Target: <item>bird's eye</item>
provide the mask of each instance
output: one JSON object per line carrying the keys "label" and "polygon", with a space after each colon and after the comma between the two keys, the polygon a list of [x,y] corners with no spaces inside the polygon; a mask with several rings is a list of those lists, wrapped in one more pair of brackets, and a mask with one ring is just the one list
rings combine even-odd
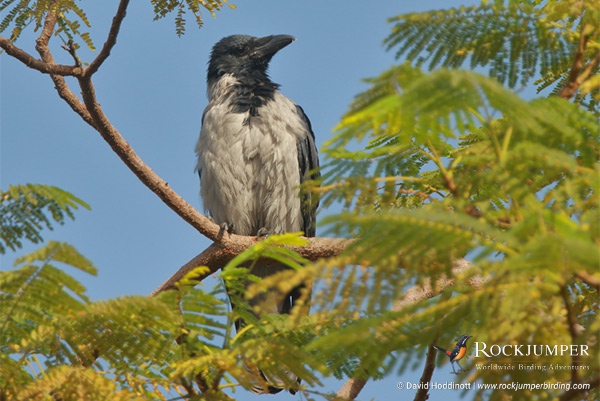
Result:
{"label": "bird's eye", "polygon": [[236,46],[233,50],[233,54],[237,55],[235,56],[240,56],[244,54],[246,50],[246,46],[240,45],[241,46]]}

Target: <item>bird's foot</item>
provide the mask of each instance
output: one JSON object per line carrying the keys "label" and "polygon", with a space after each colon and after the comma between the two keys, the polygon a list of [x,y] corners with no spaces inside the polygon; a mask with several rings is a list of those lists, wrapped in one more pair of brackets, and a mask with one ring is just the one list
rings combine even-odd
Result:
{"label": "bird's foot", "polygon": [[267,228],[263,227],[259,229],[256,235],[258,237],[267,237],[271,234],[269,230]]}
{"label": "bird's foot", "polygon": [[232,234],[234,230],[235,226],[235,224],[233,223],[229,223],[225,222],[220,225],[220,231],[219,235],[221,235],[225,233],[226,231],[228,234]]}

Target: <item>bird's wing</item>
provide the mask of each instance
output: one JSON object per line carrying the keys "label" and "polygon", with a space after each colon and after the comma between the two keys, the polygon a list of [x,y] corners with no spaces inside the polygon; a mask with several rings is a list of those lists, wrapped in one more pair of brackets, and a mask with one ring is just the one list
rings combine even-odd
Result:
{"label": "bird's wing", "polygon": [[[298,139],[297,148],[300,178],[300,183],[310,180],[314,180],[319,178],[320,174],[318,170],[319,165],[318,154],[315,143],[315,140],[310,121],[300,106],[296,105],[296,110],[301,119],[305,123],[306,135]],[[319,202],[317,194],[305,192],[302,196],[301,212],[303,219],[303,230],[306,237],[314,237],[316,225],[316,210]]]}
{"label": "bird's wing", "polygon": [[[209,102],[209,103],[205,109],[204,109],[201,120],[201,127],[205,126],[204,125],[205,115],[206,117],[207,112],[211,106],[213,102]],[[201,181],[202,177],[202,173],[200,164],[198,164],[196,168],[196,172],[197,172],[200,179]],[[199,155],[199,152],[202,150],[198,148],[198,145],[196,145],[196,149],[195,150],[197,155]]]}

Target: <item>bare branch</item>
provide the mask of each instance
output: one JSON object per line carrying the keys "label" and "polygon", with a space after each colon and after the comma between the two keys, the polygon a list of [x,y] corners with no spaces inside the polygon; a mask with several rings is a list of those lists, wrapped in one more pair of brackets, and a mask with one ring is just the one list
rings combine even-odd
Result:
{"label": "bare branch", "polygon": [[[416,286],[411,288],[406,291],[403,298],[394,304],[391,310],[395,312],[401,311],[404,308],[424,300],[429,299],[441,293],[445,288],[454,284],[455,280],[452,278],[439,278],[434,289],[430,284],[426,283],[421,286]],[[342,386],[336,395],[338,397],[345,400],[351,400],[355,399],[366,384],[368,379],[363,377],[350,377]],[[430,381],[434,369],[435,351],[431,346],[426,357],[426,366],[421,378],[421,382]],[[454,262],[454,266],[452,270],[454,276],[458,275],[473,267],[471,263],[464,259],[459,259]],[[482,288],[483,284],[490,278],[481,276],[474,276],[467,280],[467,284],[472,286],[477,289]],[[427,399],[427,392],[420,395],[418,391],[415,401]],[[359,366],[356,371],[364,373],[364,370]]]}
{"label": "bare branch", "polygon": [[[60,97],[86,122],[90,125],[95,128],[94,122],[85,107],[79,99],[69,88],[62,74],[56,73],[51,73],[50,76]],[[48,47],[49,40],[54,30],[56,23],[56,17],[55,12],[50,10],[46,16],[42,31],[36,41],[36,49],[45,64],[49,66],[56,66],[53,56]],[[56,0],[50,5],[55,6]],[[50,8],[54,10],[55,7]]]}
{"label": "bare branch", "polygon": [[[579,337],[578,326],[577,317],[576,317],[570,302],[569,295],[569,291],[566,285],[562,285],[560,289],[560,294],[563,300],[565,306],[566,314],[566,318],[570,335],[572,344],[576,344],[578,335]],[[571,383],[580,383],[579,371],[576,367],[571,373]],[[572,360],[571,365],[579,367],[581,364],[579,360],[579,356],[572,356]]]}
{"label": "bare branch", "polygon": [[219,227],[199,212],[174,191],[170,188],[169,184],[156,174],[135,152],[129,144],[110,122],[96,101],[95,90],[90,76],[79,77],[79,82],[82,92],[84,103],[93,121],[93,125],[112,149],[138,178],[145,185],[176,213],[200,232],[211,240],[218,240]]}
{"label": "bare branch", "polygon": [[57,19],[56,14],[56,8],[57,0],[52,0],[49,6],[49,10],[44,21],[43,27],[38,38],[36,40],[36,45],[35,47],[44,62],[48,64],[56,64],[50,51],[49,50],[48,45],[50,38],[53,34]]}
{"label": "bare branch", "polygon": [[367,379],[354,377],[348,379],[342,386],[336,395],[336,399],[350,400],[354,400],[367,383]]}
{"label": "bare branch", "polygon": [[49,74],[56,74],[64,76],[77,76],[82,74],[83,69],[77,66],[60,65],[47,63],[34,57],[28,53],[16,46],[9,40],[0,36],[0,47],[9,55],[17,59],[30,68],[34,69],[42,73]]}
{"label": "bare branch", "polygon": [[[219,227],[201,214],[170,188],[168,184],[163,180],[146,165],[109,121],[101,109],[96,99],[95,92],[91,77],[108,56],[116,41],[122,20],[125,16],[128,0],[122,0],[113,21],[108,38],[101,52],[84,73],[77,67],[69,67],[67,71],[62,71],[66,67],[57,65],[48,47],[49,41],[54,31],[57,19],[55,9],[56,0],[54,0],[50,5],[39,36],[36,40],[36,49],[43,61],[37,60],[15,46],[9,41],[5,39],[0,43],[7,52],[26,64],[40,67],[49,73],[59,95],[82,119],[99,132],[104,139],[124,162],[145,185],[156,194],[172,209],[201,233],[214,241],[218,239]],[[69,88],[63,75],[71,75],[77,77],[81,88],[84,102],[79,99]]]}
{"label": "bare branch", "polygon": [[[420,384],[429,383],[431,380],[435,367],[436,349],[430,346],[426,357],[425,366],[422,375],[420,379]],[[415,393],[414,401],[427,401],[429,398],[429,387],[424,385],[418,387],[419,388],[416,394]]]}
{"label": "bare branch", "polygon": [[93,60],[85,71],[85,75],[90,76],[94,74],[109,56],[112,49],[116,43],[122,22],[126,15],[126,11],[130,0],[121,0],[116,13],[113,19],[108,35],[107,39],[97,57]]}

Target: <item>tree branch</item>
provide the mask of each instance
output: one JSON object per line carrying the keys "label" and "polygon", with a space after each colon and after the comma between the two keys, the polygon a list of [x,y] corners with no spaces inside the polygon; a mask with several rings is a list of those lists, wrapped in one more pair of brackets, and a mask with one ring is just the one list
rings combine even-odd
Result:
{"label": "tree branch", "polygon": [[109,56],[112,49],[116,43],[122,22],[126,15],[126,11],[130,0],[121,0],[116,13],[114,17],[108,34],[107,39],[97,57],[93,60],[85,71],[85,75],[90,76],[94,74]]}
{"label": "tree branch", "polygon": [[[368,379],[355,377],[351,377],[342,386],[336,394],[336,400],[340,399],[345,400],[354,400],[359,394],[366,384]],[[360,365],[359,367],[356,369],[360,369]]]}
{"label": "tree branch", "polygon": [[[440,294],[447,287],[455,284],[454,278],[441,278],[437,280],[435,288],[432,288],[430,284],[426,283],[421,286],[415,286],[407,290],[404,295],[403,299],[395,303],[391,310],[397,312],[407,307]],[[341,387],[336,396],[344,400],[354,400],[358,395],[369,379],[357,376],[349,378]],[[423,373],[421,377],[421,384],[425,381],[429,382],[434,371],[435,350],[430,346],[426,359],[426,365]],[[459,275],[474,266],[465,259],[459,259],[454,262],[454,266],[452,272],[454,276]],[[468,279],[465,283],[477,289],[481,289],[489,277],[475,276]],[[427,392],[421,394],[418,391],[414,401],[427,400]],[[364,372],[359,363],[356,371]]]}
{"label": "tree branch", "polygon": [[56,15],[56,8],[57,0],[52,0],[48,7],[48,12],[45,18],[43,26],[39,36],[36,40],[36,45],[35,47],[44,62],[48,64],[56,64],[50,51],[48,47],[49,40],[53,33],[57,18]]}
{"label": "tree branch", "polygon": [[28,67],[36,70],[42,73],[49,74],[56,74],[64,76],[77,76],[82,74],[83,69],[77,66],[73,66],[50,64],[44,61],[38,59],[16,46],[8,39],[0,36],[0,47],[9,55],[20,61]]}
{"label": "tree branch", "polygon": [[[62,75],[51,73],[50,76],[60,97],[86,122],[90,125],[95,128],[94,122],[85,107],[76,95],[71,91]],[[56,65],[53,57],[48,47],[49,40],[54,30],[56,23],[56,16],[54,11],[49,11],[44,22],[42,31],[36,41],[36,48],[42,60],[46,65],[51,66]],[[55,1],[50,5],[52,6],[57,2]]]}
{"label": "tree branch", "polygon": [[[435,367],[435,362],[436,354],[437,350],[430,345],[426,356],[425,365],[422,375],[420,379],[420,384],[429,383],[431,380]],[[420,386],[416,394],[415,393],[414,401],[427,401],[429,398],[429,391],[428,386],[422,385],[424,386]]]}
{"label": "tree branch", "polygon": [[[115,44],[120,27],[125,15],[129,0],[121,0],[110,30],[108,38],[101,52],[83,74],[75,75],[78,79],[83,97],[83,104],[79,99],[69,88],[61,73],[50,74],[59,95],[86,122],[99,132],[113,150],[137,177],[167,205],[202,234],[214,241],[218,238],[219,228],[206,217],[201,214],[170,188],[168,184],[163,180],[147,166],[110,122],[96,101],[95,91],[91,77],[109,55],[112,48]],[[49,40],[53,33],[56,23],[56,15],[54,11],[48,11],[40,34],[36,41],[36,49],[47,66],[57,66],[48,47]],[[31,62],[31,56],[24,61]],[[56,1],[48,7],[53,10],[52,6]],[[13,54],[16,50],[12,49]]]}
{"label": "tree branch", "polygon": [[[162,284],[152,292],[150,296],[155,296],[164,291],[175,289],[175,284],[179,281],[187,274],[197,267],[202,266],[206,266],[210,269],[194,279],[200,281],[224,267],[236,256],[251,246],[260,241],[260,237],[243,236],[232,234],[221,234],[217,240],[201,253],[193,258],[181,267]],[[313,237],[311,238],[306,238],[310,245],[303,247],[289,247],[308,260],[315,261],[320,259],[333,257],[338,255],[354,240],[334,238]],[[217,230],[220,227],[214,223],[210,222]]]}
{"label": "tree branch", "polygon": [[112,149],[138,178],[145,185],[153,192],[168,206],[187,222],[208,238],[215,241],[219,233],[219,227],[189,204],[179,195],[139,157],[119,132],[110,122],[96,101],[95,90],[90,76],[79,77],[79,83],[82,93],[85,106],[89,112],[95,128]]}
{"label": "tree branch", "polygon": [[[577,319],[574,312],[569,299],[569,293],[568,289],[565,284],[560,287],[560,294],[563,300],[565,306],[566,314],[566,318],[571,339],[571,344],[576,344],[577,338],[579,335],[577,327],[578,326]],[[571,371],[571,384],[580,383],[579,370],[576,368]],[[571,365],[578,367],[581,365],[579,355],[574,355],[576,356],[572,356]]]}
{"label": "tree branch", "polygon": [[583,282],[590,286],[594,287],[596,290],[600,292],[600,279],[595,278],[595,277],[588,273],[584,271],[580,271],[575,273],[575,276]]}
{"label": "tree branch", "polygon": [[583,67],[585,52],[587,48],[587,44],[592,35],[597,35],[599,31],[589,24],[584,25],[582,24],[580,35],[580,40],[576,51],[573,58],[573,63],[569,75],[568,81],[559,94],[559,96],[569,101],[576,93],[581,85],[598,66],[600,62],[600,52],[596,53],[592,60],[584,67]]}

